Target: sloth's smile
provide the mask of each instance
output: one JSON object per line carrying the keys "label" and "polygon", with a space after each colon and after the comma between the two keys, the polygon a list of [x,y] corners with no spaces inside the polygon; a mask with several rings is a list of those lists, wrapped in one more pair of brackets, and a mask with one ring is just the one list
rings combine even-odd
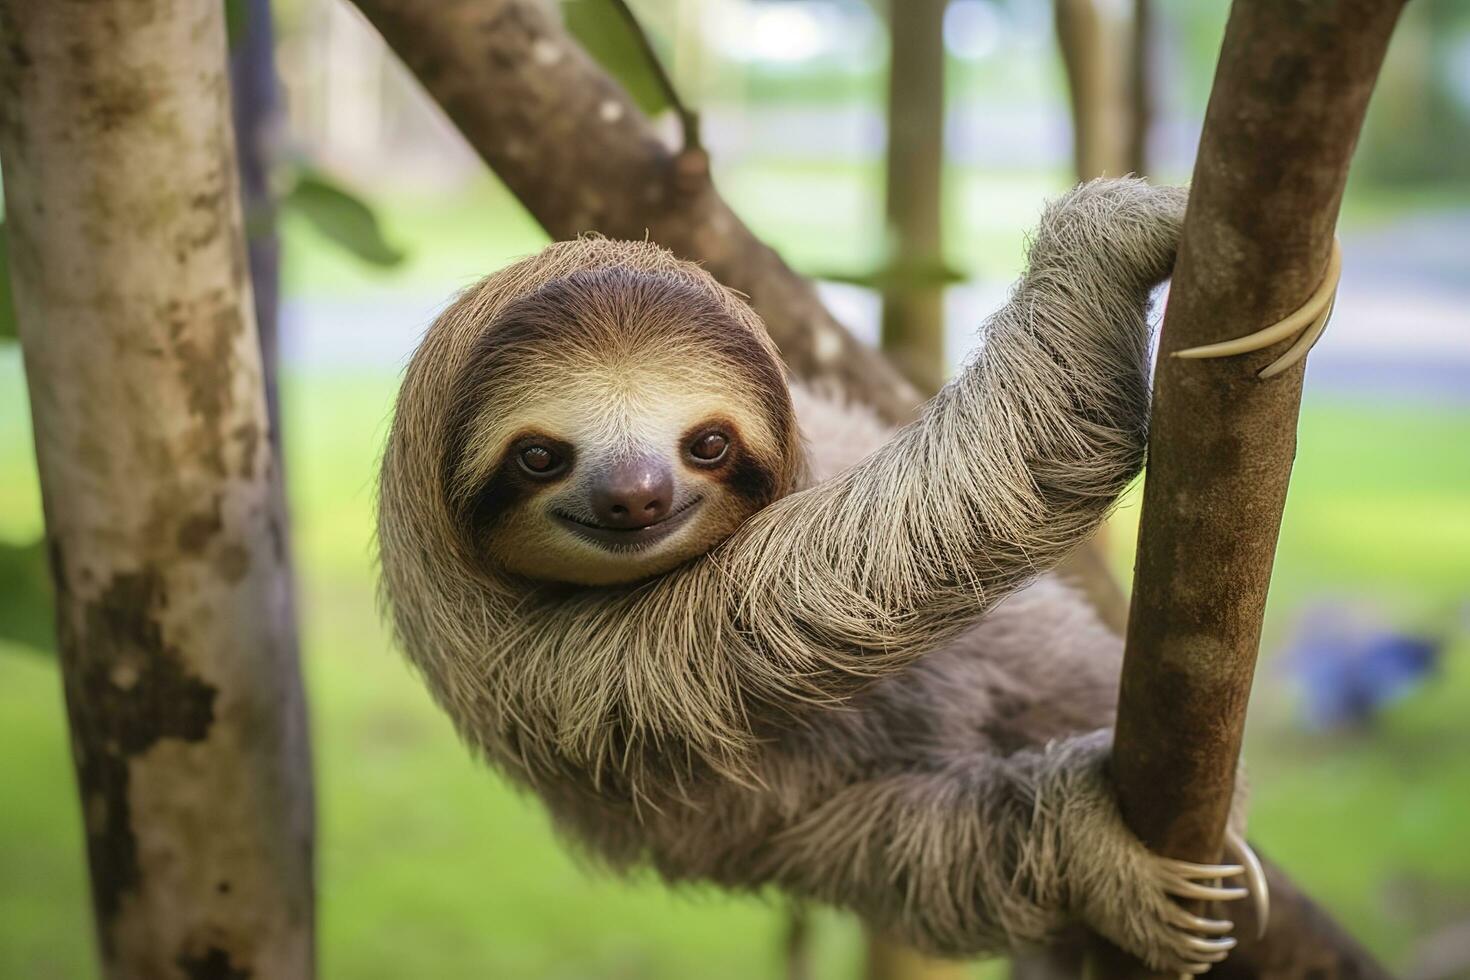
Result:
{"label": "sloth's smile", "polygon": [[552,516],[576,537],[609,551],[633,551],[645,549],[668,537],[686,523],[688,519],[703,501],[703,497],[696,497],[658,521],[640,528],[623,529],[610,527],[586,521],[558,511],[552,511]]}

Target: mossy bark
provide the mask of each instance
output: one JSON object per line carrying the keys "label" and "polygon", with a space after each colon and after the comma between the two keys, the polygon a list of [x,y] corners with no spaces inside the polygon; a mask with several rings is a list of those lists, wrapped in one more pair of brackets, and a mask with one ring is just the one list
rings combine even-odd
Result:
{"label": "mossy bark", "polygon": [[284,544],[245,253],[231,125],[222,4],[167,0],[100,0],[87,4],[0,0],[0,131],[11,267],[57,599],[62,672],[85,825],[103,973],[115,978],[308,977],[313,973],[312,802],[305,713],[287,585]]}

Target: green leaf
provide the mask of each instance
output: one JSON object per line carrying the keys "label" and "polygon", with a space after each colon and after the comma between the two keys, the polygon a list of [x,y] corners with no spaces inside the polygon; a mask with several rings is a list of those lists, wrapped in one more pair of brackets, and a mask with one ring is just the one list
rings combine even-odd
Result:
{"label": "green leaf", "polygon": [[9,270],[8,253],[8,241],[3,220],[0,220],[0,343],[14,341],[18,338],[17,324],[14,310]]}
{"label": "green leaf", "polygon": [[[642,110],[651,115],[670,108],[657,74],[641,44],[637,34],[611,0],[563,0],[562,7],[565,26],[582,47],[607,71],[618,81]],[[641,22],[647,31],[646,19]]]}
{"label": "green leaf", "polygon": [[385,267],[395,266],[403,260],[404,252],[385,241],[377,216],[365,202],[319,172],[303,169],[292,189],[281,202],[282,209],[298,213],[326,237],[367,263]]}
{"label": "green leaf", "polygon": [[0,542],[0,639],[30,647],[41,652],[55,652],[53,592],[45,551],[44,538],[22,545]]}

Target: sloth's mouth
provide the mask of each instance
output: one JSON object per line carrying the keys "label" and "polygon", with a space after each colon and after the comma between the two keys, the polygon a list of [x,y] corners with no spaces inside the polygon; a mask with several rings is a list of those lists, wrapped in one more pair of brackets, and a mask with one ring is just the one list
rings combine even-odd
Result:
{"label": "sloth's mouth", "polygon": [[624,529],[610,527],[583,520],[559,511],[552,511],[552,516],[573,534],[583,540],[609,551],[635,551],[644,549],[666,538],[684,524],[704,498],[695,497],[657,522],[640,528]]}

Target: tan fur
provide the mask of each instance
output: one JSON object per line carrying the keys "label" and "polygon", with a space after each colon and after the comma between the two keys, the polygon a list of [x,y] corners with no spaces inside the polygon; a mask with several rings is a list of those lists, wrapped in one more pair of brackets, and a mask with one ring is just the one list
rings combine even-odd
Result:
{"label": "tan fur", "polygon": [[[379,528],[384,592],[404,647],[468,743],[516,782],[537,792],[567,836],[616,868],[651,864],[669,881],[709,881],[739,890],[769,886],[854,909],[876,926],[938,954],[965,955],[1060,939],[1080,920],[1160,967],[1178,967],[1165,917],[1173,906],[1150,873],[1150,856],[1121,823],[1105,774],[1120,646],[1073,593],[1048,580],[1018,594],[1094,529],[1143,462],[1147,407],[1145,315],[1150,288],[1170,271],[1186,195],[1128,180],[1087,184],[1048,208],[1011,301],[987,323],[983,350],[913,423],[888,439],[870,415],[818,394],[797,392],[818,483],[764,507],[703,554],[639,585],[592,590],[535,584],[512,574],[462,525],[463,501],[505,437],[488,405],[454,405],[457,377],[474,368],[472,353],[509,305],[583,269],[622,265],[679,280],[760,340],[753,350],[775,357],[755,315],[701,271],[649,245],[595,241],[563,243],[470,289],[432,328],[408,370],[383,465]],[[531,359],[514,397],[540,413],[593,409],[558,404],[565,367],[589,362],[580,353],[563,361]],[[667,393],[682,392],[679,359],[707,362],[680,350],[650,374],[628,359],[600,381],[615,387],[624,370],[640,391],[667,370]],[[474,448],[443,482],[447,432],[454,414],[473,419]],[[801,458],[790,426],[789,451],[780,461],[784,492],[799,485]],[[656,391],[634,402],[605,387],[598,398],[666,411]]]}

